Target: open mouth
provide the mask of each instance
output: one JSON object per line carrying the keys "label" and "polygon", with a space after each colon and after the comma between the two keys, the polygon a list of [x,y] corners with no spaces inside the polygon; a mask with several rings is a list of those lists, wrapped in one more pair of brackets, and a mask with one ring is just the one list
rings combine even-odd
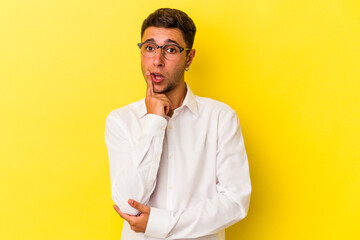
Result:
{"label": "open mouth", "polygon": [[156,83],[160,83],[165,77],[161,74],[157,73],[153,73],[151,74],[152,76],[152,80]]}

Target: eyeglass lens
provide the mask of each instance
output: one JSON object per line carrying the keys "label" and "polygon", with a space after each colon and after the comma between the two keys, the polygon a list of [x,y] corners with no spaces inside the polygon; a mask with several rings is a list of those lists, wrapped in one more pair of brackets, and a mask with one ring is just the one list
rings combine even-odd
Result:
{"label": "eyeglass lens", "polygon": [[160,49],[153,43],[143,43],[141,47],[141,52],[143,56],[148,57],[154,57],[157,51],[161,51],[161,49],[163,54],[166,58],[170,59],[177,58],[175,57],[179,56],[180,52],[179,48],[176,45],[172,44],[167,44],[162,47],[160,47]]}

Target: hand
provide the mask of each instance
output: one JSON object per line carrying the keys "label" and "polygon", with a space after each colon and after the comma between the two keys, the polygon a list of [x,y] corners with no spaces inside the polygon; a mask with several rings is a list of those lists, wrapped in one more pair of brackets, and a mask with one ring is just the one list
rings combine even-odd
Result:
{"label": "hand", "polygon": [[165,94],[160,94],[154,93],[153,88],[153,83],[151,78],[150,71],[146,72],[147,89],[145,101],[147,109],[147,113],[150,114],[155,114],[164,117],[168,114],[171,109],[173,109],[173,105],[172,104]]}
{"label": "hand", "polygon": [[145,205],[139,203],[129,198],[128,202],[130,206],[140,211],[141,213],[140,215],[134,216],[126,214],[122,212],[121,211],[117,205],[113,205],[114,208],[119,215],[130,224],[131,230],[132,230],[138,233],[145,233],[151,209],[151,208]]}

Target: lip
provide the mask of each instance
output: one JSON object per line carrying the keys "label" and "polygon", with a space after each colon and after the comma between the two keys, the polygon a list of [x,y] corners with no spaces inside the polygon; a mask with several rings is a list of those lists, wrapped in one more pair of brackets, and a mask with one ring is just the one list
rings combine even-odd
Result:
{"label": "lip", "polygon": [[[162,73],[156,72],[151,72],[152,81],[156,84],[158,84],[162,82],[165,78],[165,77]],[[159,79],[154,76],[156,75],[160,75],[163,77]]]}

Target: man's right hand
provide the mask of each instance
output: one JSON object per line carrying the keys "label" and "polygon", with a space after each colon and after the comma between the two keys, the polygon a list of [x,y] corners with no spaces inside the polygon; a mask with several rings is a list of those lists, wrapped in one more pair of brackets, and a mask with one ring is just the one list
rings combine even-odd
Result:
{"label": "man's right hand", "polygon": [[147,109],[147,113],[150,114],[155,114],[160,116],[165,117],[173,107],[171,102],[167,97],[165,94],[160,94],[154,93],[153,87],[153,83],[152,81],[150,72],[146,72],[147,89],[145,101]]}

